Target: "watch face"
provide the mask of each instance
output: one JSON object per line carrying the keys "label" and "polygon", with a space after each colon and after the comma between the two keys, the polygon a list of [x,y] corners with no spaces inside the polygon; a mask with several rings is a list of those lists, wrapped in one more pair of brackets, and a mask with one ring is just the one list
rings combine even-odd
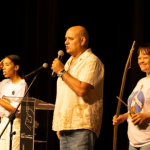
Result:
{"label": "watch face", "polygon": [[58,77],[62,77],[65,71],[64,70],[62,71],[57,74]]}
{"label": "watch face", "polygon": [[61,77],[62,75],[62,73],[58,73],[58,75],[56,76]]}

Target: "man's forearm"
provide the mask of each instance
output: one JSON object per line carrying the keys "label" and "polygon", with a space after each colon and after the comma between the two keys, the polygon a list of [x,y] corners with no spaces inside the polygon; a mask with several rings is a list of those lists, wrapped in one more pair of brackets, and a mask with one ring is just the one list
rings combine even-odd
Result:
{"label": "man's forearm", "polygon": [[92,87],[90,84],[83,82],[80,81],[72,76],[67,72],[65,72],[62,78],[65,83],[77,94],[80,96],[85,96],[86,94]]}

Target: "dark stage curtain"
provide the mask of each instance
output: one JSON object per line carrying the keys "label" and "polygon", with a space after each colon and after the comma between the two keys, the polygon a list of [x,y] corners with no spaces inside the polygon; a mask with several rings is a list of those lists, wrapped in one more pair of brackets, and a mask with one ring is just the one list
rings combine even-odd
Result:
{"label": "dark stage curtain", "polygon": [[[23,24],[24,22],[23,28],[24,26],[23,33],[23,57],[25,64],[24,68],[26,72],[27,73],[28,73],[37,68],[41,66],[45,61],[49,65],[48,69],[42,70],[41,71],[38,76],[37,79],[33,85],[30,90],[30,93],[31,97],[34,97],[43,101],[54,104],[55,102],[56,82],[56,78],[52,78],[51,75],[51,64],[53,60],[57,55],[57,51],[56,47],[57,41],[58,16],[58,1],[56,0],[47,0],[43,1],[41,0],[33,1],[28,0],[24,1],[24,19]],[[40,111],[36,113],[36,114],[38,118],[41,118],[41,123],[39,127],[39,130],[36,131],[37,137],[37,141],[43,133],[41,132],[45,132],[45,138],[46,136],[48,142],[46,146],[46,148],[44,144],[36,144],[35,147],[36,150],[43,149],[55,149],[55,132],[52,131],[52,121],[53,111]],[[27,81],[28,81],[28,85],[30,83],[33,78],[34,77],[30,77]],[[44,123],[43,118],[45,118],[45,122]],[[48,117],[48,122],[47,120]]]}
{"label": "dark stage curtain", "polygon": [[[148,1],[137,0],[123,1],[94,1],[90,0],[88,1],[82,0],[78,1],[60,0],[23,0],[21,1],[17,0],[10,3],[4,3],[3,14],[3,34],[1,58],[10,53],[18,54],[24,60],[24,72],[27,74],[41,66],[45,62],[49,64],[48,69],[41,70],[35,81],[30,89],[30,96],[44,101],[50,103],[54,104],[56,96],[56,78],[51,77],[51,64],[53,60],[57,55],[58,50],[62,49],[65,52],[64,40],[65,32],[70,26],[77,25],[81,25],[87,28],[90,36],[90,46],[95,54],[101,59],[105,66],[104,98],[104,102],[103,121],[100,135],[96,142],[95,150],[103,149],[112,150],[113,144],[113,131],[112,118],[116,111],[117,104],[118,100],[115,97],[119,95],[123,72],[133,41],[136,41],[135,49],[133,55],[131,69],[128,71],[123,99],[126,103],[129,95],[132,91],[138,80],[146,75],[140,71],[137,62],[137,49],[141,44],[150,42],[149,39],[150,28],[149,17],[149,8]],[[52,123],[53,111],[46,111],[41,112],[37,112],[37,118],[45,118],[45,122],[43,121],[41,125],[41,131],[45,132],[46,138],[49,140],[45,148],[43,145],[35,145],[37,146],[36,150],[40,149],[55,150],[59,150],[59,142],[54,131],[52,131]],[[128,150],[127,123],[124,123],[118,126],[117,150]],[[66,52],[61,62],[65,63],[69,56]],[[121,113],[127,112],[127,108],[122,104],[121,109]],[[34,76],[32,76],[27,79],[28,84],[30,84]],[[38,131],[39,136],[43,134]]]}

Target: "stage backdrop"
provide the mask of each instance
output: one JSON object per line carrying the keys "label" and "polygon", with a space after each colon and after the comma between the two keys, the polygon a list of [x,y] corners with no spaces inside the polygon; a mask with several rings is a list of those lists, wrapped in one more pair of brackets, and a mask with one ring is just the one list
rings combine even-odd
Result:
{"label": "stage backdrop", "polygon": [[[65,51],[64,40],[65,33],[68,28],[75,25],[81,25],[88,29],[90,37],[90,46],[95,54],[101,59],[105,66],[104,98],[104,102],[103,121],[100,135],[96,142],[95,150],[104,149],[112,150],[113,144],[113,131],[112,118],[116,111],[118,101],[115,97],[119,95],[123,72],[133,41],[136,41],[135,48],[132,60],[131,68],[128,72],[124,92],[123,99],[126,103],[129,95],[139,79],[146,75],[141,72],[137,64],[137,49],[142,43],[150,42],[149,37],[150,33],[149,12],[149,8],[148,1],[135,0],[129,1],[101,1],[97,2],[91,0],[87,1],[83,0],[78,1],[60,0],[23,0],[21,1],[17,0],[10,3],[3,2],[2,23],[1,59],[6,55],[11,53],[19,55],[23,59],[24,65],[24,72],[27,74],[41,66],[45,61],[49,65],[48,69],[41,70],[37,78],[30,89],[30,96],[44,101],[50,103],[55,104],[56,92],[56,78],[51,77],[51,64],[54,58],[57,57],[57,52],[62,49],[65,53],[62,60],[63,64],[70,56]],[[47,150],[59,150],[59,142],[54,131],[52,131],[52,123],[53,111],[49,111],[45,113],[39,112],[38,115],[39,118],[49,116],[48,124],[42,127],[47,130],[47,140],[48,138]],[[124,123],[118,126],[118,136],[117,144],[118,150],[128,150],[127,123]],[[122,104],[121,109],[121,113],[127,112],[127,108]],[[30,76],[27,80],[28,84],[30,84],[34,76]],[[3,79],[2,74],[0,79]]]}

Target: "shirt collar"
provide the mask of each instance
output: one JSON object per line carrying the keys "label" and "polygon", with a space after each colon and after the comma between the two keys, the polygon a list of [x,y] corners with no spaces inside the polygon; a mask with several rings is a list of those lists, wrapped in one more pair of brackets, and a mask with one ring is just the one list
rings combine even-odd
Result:
{"label": "shirt collar", "polygon": [[[81,60],[84,59],[86,59],[92,52],[91,48],[88,49],[84,52],[77,58],[76,63]],[[72,55],[67,62],[67,63],[69,66],[72,59]]]}

